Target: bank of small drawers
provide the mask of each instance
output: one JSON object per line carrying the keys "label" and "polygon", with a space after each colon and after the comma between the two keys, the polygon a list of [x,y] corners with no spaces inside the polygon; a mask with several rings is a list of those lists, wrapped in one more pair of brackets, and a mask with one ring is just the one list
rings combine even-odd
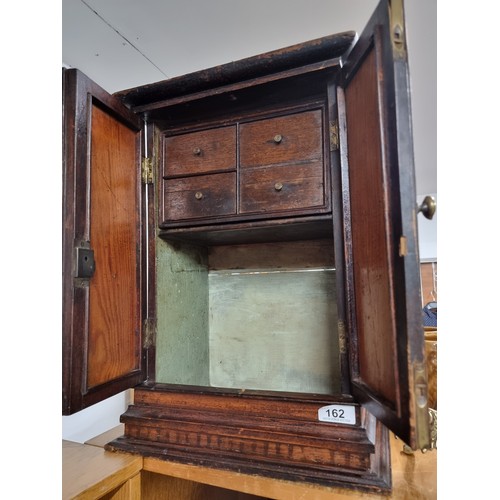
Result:
{"label": "bank of small drawers", "polygon": [[322,108],[306,111],[168,137],[164,138],[163,193],[163,224],[176,221],[257,214],[275,214],[325,206],[325,176],[323,142],[323,125]]}

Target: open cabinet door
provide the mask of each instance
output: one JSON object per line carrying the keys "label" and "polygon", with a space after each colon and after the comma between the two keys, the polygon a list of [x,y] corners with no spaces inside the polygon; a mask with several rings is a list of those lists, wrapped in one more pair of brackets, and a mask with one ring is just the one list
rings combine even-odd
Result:
{"label": "open cabinet door", "polygon": [[141,175],[140,162],[141,140],[141,121],[114,97],[110,95],[76,69],[63,70],[63,378],[63,414],[71,414],[136,385],[145,379],[145,361],[142,348],[141,334],[144,302],[141,257],[143,241],[141,231]]}
{"label": "open cabinet door", "polygon": [[369,411],[412,448],[425,448],[429,446],[429,425],[424,335],[422,322],[417,227],[417,211],[413,156],[408,65],[402,0],[382,0],[356,44],[348,56],[342,69],[343,80],[338,92],[346,267],[346,284],[350,308],[348,316],[351,381],[353,394]]}

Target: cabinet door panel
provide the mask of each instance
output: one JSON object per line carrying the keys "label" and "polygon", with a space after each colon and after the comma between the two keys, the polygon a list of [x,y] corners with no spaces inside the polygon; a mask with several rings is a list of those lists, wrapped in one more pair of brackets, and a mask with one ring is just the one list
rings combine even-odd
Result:
{"label": "cabinet door panel", "polygon": [[371,412],[412,447],[428,447],[429,436],[424,338],[422,323],[417,239],[416,206],[408,72],[402,1],[381,1],[343,68],[344,90],[339,90],[339,108],[341,140],[341,155],[343,159],[343,205],[350,208],[344,217],[347,261],[346,266],[348,295],[352,297],[349,318],[352,388],[355,395]]}
{"label": "cabinet door panel", "polygon": [[[140,312],[136,294],[130,292],[138,289],[135,256],[137,234],[135,206],[129,203],[130,198],[135,199],[137,188],[135,138],[136,133],[107,113],[94,105],[92,109],[91,157],[90,242],[94,249],[97,266],[89,287],[89,315],[87,385],[91,388],[125,375],[139,368],[140,348],[137,344],[140,328]],[[134,331],[135,335],[123,334]]]}
{"label": "cabinet door panel", "polygon": [[[140,135],[141,125],[139,120],[114,98],[101,89],[77,70],[65,70],[64,75],[64,187],[63,208],[64,220],[63,243],[63,414],[70,414],[135,385],[144,379],[141,333],[142,318],[141,235]],[[89,272],[85,265],[85,260],[94,258],[94,266]]]}

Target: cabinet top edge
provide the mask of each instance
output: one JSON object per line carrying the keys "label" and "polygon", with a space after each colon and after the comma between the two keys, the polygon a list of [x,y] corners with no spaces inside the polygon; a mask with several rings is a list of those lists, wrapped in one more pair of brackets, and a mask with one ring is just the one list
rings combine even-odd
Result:
{"label": "cabinet top edge", "polygon": [[116,92],[115,94],[126,106],[135,107],[167,98],[172,98],[240,81],[263,76],[280,71],[290,70],[308,64],[315,63],[339,57],[348,51],[356,40],[356,32],[351,31],[327,36],[235,61],[164,80]]}

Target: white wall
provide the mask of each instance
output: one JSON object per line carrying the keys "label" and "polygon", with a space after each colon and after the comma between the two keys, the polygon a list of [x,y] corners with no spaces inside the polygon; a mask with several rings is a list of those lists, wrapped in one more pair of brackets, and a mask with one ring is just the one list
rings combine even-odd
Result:
{"label": "white wall", "polygon": [[102,402],[85,409],[73,415],[62,417],[62,439],[82,443],[116,426],[120,423],[119,419],[120,415],[124,413],[128,405],[132,400],[132,390],[125,391]]}

